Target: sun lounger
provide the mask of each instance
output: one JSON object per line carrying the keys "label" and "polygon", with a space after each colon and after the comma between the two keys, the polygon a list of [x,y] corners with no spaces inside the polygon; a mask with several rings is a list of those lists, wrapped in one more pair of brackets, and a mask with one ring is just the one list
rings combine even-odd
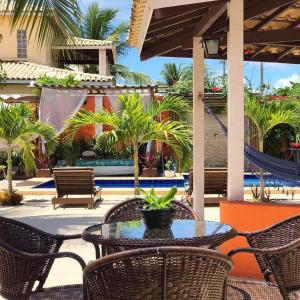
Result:
{"label": "sun lounger", "polygon": [[[96,197],[100,195],[101,189],[95,187],[94,174],[93,168],[81,168],[75,167],[73,168],[58,168],[53,170],[54,179],[57,193],[57,196],[52,199],[53,208],[55,209],[56,205],[73,204],[86,204],[88,208],[93,208]],[[75,197],[68,197],[70,196],[77,196]]]}

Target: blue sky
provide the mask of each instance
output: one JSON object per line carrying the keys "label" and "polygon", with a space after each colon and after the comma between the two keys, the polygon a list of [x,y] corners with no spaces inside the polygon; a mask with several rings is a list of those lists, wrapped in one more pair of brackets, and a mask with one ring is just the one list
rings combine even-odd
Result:
{"label": "blue sky", "polygon": [[[150,59],[142,63],[136,50],[131,48],[128,54],[119,61],[121,63],[126,65],[135,71],[143,72],[151,76],[152,80],[162,80],[160,73],[164,63],[170,62],[174,62],[178,64],[189,64],[193,61],[189,59],[171,58],[164,58],[158,57]],[[265,63],[265,82],[277,87],[282,87],[288,85],[290,81],[300,82],[300,65],[277,64]],[[99,2],[101,7],[119,8],[118,21],[127,21],[130,19],[131,9],[131,0],[82,0],[82,7],[84,11],[90,2]],[[251,80],[254,86],[258,85],[260,80],[260,63],[245,62],[245,74],[247,78]],[[222,61],[206,60],[206,63],[210,71],[216,74],[220,74],[222,71]]]}

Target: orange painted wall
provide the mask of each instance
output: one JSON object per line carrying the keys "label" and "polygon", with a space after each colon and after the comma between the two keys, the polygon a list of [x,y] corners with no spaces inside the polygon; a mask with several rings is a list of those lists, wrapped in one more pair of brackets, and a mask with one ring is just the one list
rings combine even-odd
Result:
{"label": "orange painted wall", "polygon": [[[220,204],[220,220],[222,223],[229,224],[234,227],[240,232],[249,232],[263,229],[295,215],[300,214],[300,205],[279,204],[273,203],[256,203],[228,201],[225,201]],[[234,265],[232,275],[251,278],[263,278],[259,268],[252,254],[238,254],[233,257]],[[228,241],[221,246],[221,250],[226,254],[233,249],[241,247],[250,247],[244,237],[238,237]]]}
{"label": "orange painted wall", "polygon": [[[87,139],[91,137],[94,138],[96,134],[96,129],[94,125],[87,125],[89,126],[85,126],[80,129],[79,130],[76,135],[76,139],[85,138]],[[82,109],[86,109],[90,111],[95,112],[95,96],[88,96],[86,102],[83,106]]]}
{"label": "orange painted wall", "polygon": [[[109,112],[112,112],[112,106],[110,100],[108,96],[103,96],[103,109]],[[109,131],[113,128],[112,127],[107,125],[103,125],[103,131]]]}

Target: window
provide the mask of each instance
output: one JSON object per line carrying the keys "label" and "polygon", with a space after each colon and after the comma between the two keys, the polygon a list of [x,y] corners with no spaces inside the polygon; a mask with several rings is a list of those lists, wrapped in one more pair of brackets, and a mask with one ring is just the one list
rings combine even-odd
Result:
{"label": "window", "polygon": [[27,42],[26,31],[24,30],[18,30],[17,33],[17,58],[22,59],[26,59],[27,57]]}

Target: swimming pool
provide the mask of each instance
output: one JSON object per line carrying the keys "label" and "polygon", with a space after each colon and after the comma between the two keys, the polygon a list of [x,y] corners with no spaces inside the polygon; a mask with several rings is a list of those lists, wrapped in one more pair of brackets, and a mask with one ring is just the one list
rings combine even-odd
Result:
{"label": "swimming pool", "polygon": [[[140,188],[148,188],[152,187],[157,188],[166,188],[171,187],[175,185],[179,188],[182,188],[189,184],[189,176],[185,175],[180,179],[176,178],[172,179],[161,179],[157,178],[153,179],[146,179],[140,178],[139,181]],[[134,188],[134,180],[130,178],[126,179],[119,179],[96,179],[96,186],[104,188]],[[273,186],[277,187],[282,186],[300,186],[300,182],[288,181],[289,180],[274,179],[274,177],[266,176],[266,186]],[[244,174],[244,186],[246,187],[259,186],[259,181],[257,177],[253,175],[249,174]],[[51,188],[55,188],[54,180],[51,180],[44,183],[38,185],[33,188],[43,188],[47,189]]]}

